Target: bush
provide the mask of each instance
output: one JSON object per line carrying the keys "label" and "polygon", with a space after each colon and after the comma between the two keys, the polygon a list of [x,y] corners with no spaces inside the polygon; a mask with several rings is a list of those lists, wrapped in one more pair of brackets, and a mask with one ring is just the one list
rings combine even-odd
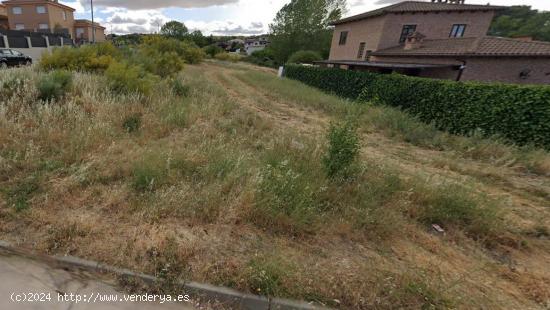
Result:
{"label": "bush", "polygon": [[140,93],[144,95],[149,95],[156,81],[155,77],[144,71],[142,67],[130,65],[126,63],[115,63],[117,62],[111,64],[105,73],[110,88],[113,92],[120,93]]}
{"label": "bush", "polygon": [[322,59],[321,55],[317,52],[313,51],[297,51],[289,57],[288,63],[293,64],[310,64],[316,61],[322,60]]}
{"label": "bush", "polygon": [[243,58],[244,61],[252,63],[261,66],[276,68],[280,65],[279,64],[275,59],[273,52],[269,47],[265,49],[253,52],[250,56]]}
{"label": "bush", "polygon": [[204,53],[209,56],[209,57],[214,58],[216,54],[223,53],[224,51],[223,49],[215,45],[211,45],[203,48]]}
{"label": "bush", "polygon": [[326,174],[331,178],[340,175],[347,175],[350,168],[356,159],[359,153],[359,140],[355,128],[351,122],[347,122],[340,126],[332,125],[328,134],[329,146],[327,153],[323,159],[323,162]]}
{"label": "bush", "polygon": [[101,72],[107,69],[114,60],[120,57],[120,54],[116,47],[109,43],[99,43],[101,44],[87,45],[78,48],[68,47],[62,47],[54,49],[51,53],[44,53],[39,64],[40,68],[47,70],[64,69],[62,70],[80,71]]}
{"label": "bush", "polygon": [[40,100],[47,101],[58,99],[65,95],[69,90],[72,85],[72,75],[70,72],[59,70],[61,71],[54,71],[50,73],[45,75],[38,81],[37,85],[38,93],[38,97]]}
{"label": "bush", "polygon": [[139,47],[140,51],[146,55],[154,57],[160,54],[167,54],[176,55],[182,58],[186,63],[193,64],[200,63],[204,57],[204,52],[193,43],[185,41],[181,41],[156,35],[144,37],[143,42]]}
{"label": "bush", "polygon": [[243,58],[239,55],[230,53],[223,52],[215,55],[215,59],[223,61],[237,62],[241,60]]}
{"label": "bush", "polygon": [[343,97],[361,101],[371,101],[402,108],[427,123],[433,123],[437,128],[457,134],[470,134],[477,131],[484,136],[499,136],[521,145],[530,144],[550,149],[550,86],[528,86],[497,84],[486,84],[470,82],[460,83],[452,81],[438,80],[410,77],[399,75],[382,75],[374,73],[290,65],[285,68],[285,76]]}

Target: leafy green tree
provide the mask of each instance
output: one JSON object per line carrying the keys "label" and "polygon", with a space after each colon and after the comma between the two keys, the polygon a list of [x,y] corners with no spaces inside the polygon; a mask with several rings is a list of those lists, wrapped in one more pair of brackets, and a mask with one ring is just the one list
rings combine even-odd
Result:
{"label": "leafy green tree", "polygon": [[160,33],[165,36],[181,40],[185,38],[188,33],[188,29],[187,28],[183,23],[176,21],[170,21],[162,26]]}
{"label": "leafy green tree", "polygon": [[489,33],[490,35],[506,37],[529,36],[536,40],[550,41],[550,12],[541,12],[534,10],[529,6],[512,6],[498,13],[491,26]]}
{"label": "leafy green tree", "polygon": [[208,38],[203,35],[201,31],[197,30],[195,31],[194,31],[188,35],[188,38],[192,41],[199,47],[204,47],[208,45]]}
{"label": "leafy green tree", "polygon": [[294,52],[301,50],[310,50],[319,52],[324,57],[328,56],[332,34],[330,23],[340,18],[346,9],[346,0],[292,0],[279,11],[270,27],[271,33],[271,47],[278,62],[285,63]]}

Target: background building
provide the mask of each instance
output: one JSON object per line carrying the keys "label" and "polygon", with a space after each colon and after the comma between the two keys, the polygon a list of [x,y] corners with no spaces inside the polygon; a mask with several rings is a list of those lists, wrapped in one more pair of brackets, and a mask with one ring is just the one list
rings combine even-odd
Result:
{"label": "background building", "polygon": [[513,39],[486,36],[496,11],[504,8],[490,5],[467,5],[463,1],[445,2],[431,0],[433,2],[406,1],[337,21],[333,23],[335,27],[329,60],[320,63],[325,65],[357,70],[366,70],[384,73],[396,72],[408,75],[442,79],[467,80],[529,84],[543,84],[550,83],[550,42],[529,41],[529,38]]}
{"label": "background building", "polygon": [[[78,39],[77,30],[79,33],[82,41],[90,42],[91,36],[92,22],[85,20],[74,20],[74,13],[75,9],[60,3],[56,0],[9,0],[3,2],[7,15],[9,29],[33,32],[52,33],[63,34],[73,39]],[[104,28],[95,22],[96,34],[96,41],[101,42],[105,40]],[[2,14],[0,10],[0,20]]]}

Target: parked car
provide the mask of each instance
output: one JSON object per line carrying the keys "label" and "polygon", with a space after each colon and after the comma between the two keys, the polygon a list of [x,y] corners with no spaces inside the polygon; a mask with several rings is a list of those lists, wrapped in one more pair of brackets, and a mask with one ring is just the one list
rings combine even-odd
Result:
{"label": "parked car", "polygon": [[9,67],[19,66],[26,65],[32,65],[32,58],[17,51],[12,49],[0,49],[0,67],[1,69]]}

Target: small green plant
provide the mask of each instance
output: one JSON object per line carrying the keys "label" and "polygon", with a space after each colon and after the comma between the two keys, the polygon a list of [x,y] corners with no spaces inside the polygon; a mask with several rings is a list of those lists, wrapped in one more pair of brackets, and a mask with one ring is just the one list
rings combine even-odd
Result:
{"label": "small green plant", "polygon": [[326,173],[329,178],[333,178],[339,175],[346,176],[349,172],[359,153],[359,148],[360,148],[358,135],[357,135],[355,126],[352,122],[348,121],[343,124],[344,125],[337,126],[333,124],[330,128],[328,136],[329,143],[329,147],[326,154],[323,159],[324,168]]}
{"label": "small green plant", "polygon": [[499,233],[500,223],[496,205],[491,200],[473,193],[464,186],[453,184],[434,187],[429,187],[417,186],[413,199],[420,208],[418,214],[420,220],[427,224],[439,224],[445,227],[452,227],[463,229],[467,235],[476,240],[494,236]]}
{"label": "small green plant", "polygon": [[32,179],[26,180],[18,183],[10,189],[8,189],[5,193],[7,200],[14,208],[18,212],[26,210],[29,206],[28,202],[33,195],[40,189],[39,185],[36,179]]}
{"label": "small green plant", "polygon": [[38,81],[37,86],[38,92],[38,96],[40,100],[47,101],[56,100],[62,97],[68,92],[72,85],[72,74],[67,71],[60,70],[58,71],[54,71],[45,75]]}
{"label": "small green plant", "polygon": [[141,161],[135,164],[133,170],[132,187],[135,191],[140,192],[154,191],[160,186],[166,182],[167,175],[167,171],[165,163],[160,157],[156,156],[149,156]]}
{"label": "small green plant", "polygon": [[182,97],[186,97],[188,96],[190,91],[190,87],[189,86],[184,84],[181,80],[176,78],[172,82],[172,89],[175,95]]}
{"label": "small green plant", "polygon": [[135,114],[130,116],[126,117],[123,123],[123,127],[128,133],[132,133],[137,131],[140,129],[141,125],[141,115],[139,114]]}
{"label": "small green plant", "polygon": [[2,98],[6,98],[7,99],[19,94],[25,89],[26,79],[22,78],[18,76],[14,76],[3,82],[0,86],[0,94]]}
{"label": "small green plant", "polygon": [[272,296],[280,296],[284,294],[285,290],[283,287],[283,282],[289,271],[289,266],[285,266],[280,260],[272,257],[266,257],[262,256],[252,259],[248,264],[247,279],[250,290],[259,295]]}

